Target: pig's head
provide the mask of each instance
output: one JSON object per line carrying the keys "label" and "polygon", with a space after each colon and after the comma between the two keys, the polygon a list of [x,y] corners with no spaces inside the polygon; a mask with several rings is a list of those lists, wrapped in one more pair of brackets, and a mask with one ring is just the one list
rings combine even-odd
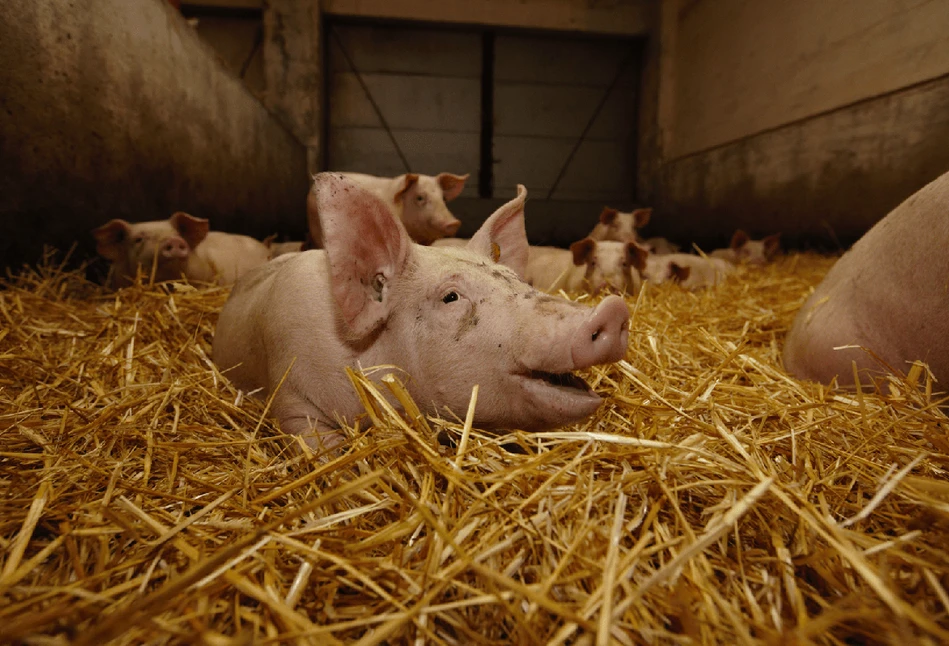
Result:
{"label": "pig's head", "polygon": [[594,293],[604,289],[612,289],[620,293],[637,294],[641,285],[641,274],[645,268],[648,251],[635,242],[597,241],[590,238],[585,238],[572,244],[570,248],[573,255],[573,264],[585,267],[584,281],[588,290]]}
{"label": "pig's head", "polygon": [[114,219],[92,231],[97,243],[97,252],[113,262],[115,279],[118,284],[128,284],[140,268],[145,275],[150,275],[154,266],[156,281],[172,280],[181,277],[187,266],[189,257],[195,247],[203,241],[209,230],[208,220],[194,217],[184,212],[176,212],[168,220],[137,223],[130,223],[121,219]]}
{"label": "pig's head", "polygon": [[760,266],[768,263],[780,252],[780,234],[771,235],[759,240],[751,240],[747,233],[739,229],[734,233],[729,247],[734,253],[735,259],[739,262]]}
{"label": "pig's head", "polygon": [[594,309],[537,291],[522,281],[528,252],[523,216],[526,188],[518,186],[518,196],[494,213],[463,248],[435,248],[413,244],[401,225],[389,215],[383,203],[341,176],[325,173],[318,176],[313,189],[320,208],[325,249],[329,258],[332,292],[339,311],[339,328],[353,346],[366,348],[361,362],[394,363],[406,371],[411,394],[424,410],[465,415],[473,385],[480,385],[475,421],[481,428],[517,428],[536,431],[576,422],[594,412],[601,400],[573,371],[619,360],[626,354],[629,312],[623,299],[610,295]]}
{"label": "pig's head", "polygon": [[599,220],[606,228],[606,235],[604,239],[622,242],[639,241],[638,229],[644,227],[651,220],[652,208],[637,209],[631,212],[620,212],[613,208],[605,207],[600,215]]}
{"label": "pig's head", "polygon": [[402,204],[402,220],[411,238],[417,242],[426,245],[438,239],[453,236],[457,231],[461,223],[448,209],[446,202],[453,200],[462,192],[468,174],[461,176],[448,173],[441,173],[436,176],[406,174],[395,179],[402,184],[395,197],[396,202]]}

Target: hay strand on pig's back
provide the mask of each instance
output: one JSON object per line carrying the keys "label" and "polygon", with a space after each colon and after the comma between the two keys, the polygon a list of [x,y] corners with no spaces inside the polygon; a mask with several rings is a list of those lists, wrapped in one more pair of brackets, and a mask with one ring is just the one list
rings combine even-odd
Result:
{"label": "hay strand on pig's back", "polygon": [[880,394],[844,394],[789,378],[779,367],[782,338],[802,300],[833,260],[793,254],[764,270],[743,269],[716,288],[691,294],[671,285],[649,286],[637,300],[627,360],[586,374],[608,400],[591,420],[552,433],[493,436],[461,423],[394,413],[385,396],[409,402],[398,375],[382,384],[352,375],[378,424],[370,426],[368,416],[349,429],[350,450],[332,461],[304,456],[263,417],[265,403],[236,392],[208,360],[213,325],[228,291],[176,285],[137,286],[111,294],[51,265],[19,273],[0,292],[0,541],[0,636],[33,643],[260,642],[466,643],[941,643],[949,631],[949,556],[944,549],[949,521],[948,426],[921,366]]}

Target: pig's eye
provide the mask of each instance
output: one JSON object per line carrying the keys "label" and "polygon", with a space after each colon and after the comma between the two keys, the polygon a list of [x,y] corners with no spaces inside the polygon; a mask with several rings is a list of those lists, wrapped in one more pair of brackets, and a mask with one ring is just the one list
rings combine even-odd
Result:
{"label": "pig's eye", "polygon": [[455,291],[451,291],[446,294],[442,299],[443,303],[447,304],[458,300],[458,295]]}
{"label": "pig's eye", "polygon": [[425,196],[422,195],[418,195],[416,198],[417,203],[421,204],[425,202]]}
{"label": "pig's eye", "polygon": [[135,235],[132,240],[134,244],[140,244],[144,241],[144,236],[142,235]]}

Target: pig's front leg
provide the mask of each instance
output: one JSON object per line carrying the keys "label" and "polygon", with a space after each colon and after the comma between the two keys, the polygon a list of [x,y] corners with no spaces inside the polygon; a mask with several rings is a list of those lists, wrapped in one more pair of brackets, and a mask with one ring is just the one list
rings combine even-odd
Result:
{"label": "pig's front leg", "polygon": [[315,405],[303,396],[281,390],[277,395],[273,403],[273,415],[279,422],[281,430],[285,433],[299,436],[315,452],[325,454],[336,454],[345,439],[337,424]]}

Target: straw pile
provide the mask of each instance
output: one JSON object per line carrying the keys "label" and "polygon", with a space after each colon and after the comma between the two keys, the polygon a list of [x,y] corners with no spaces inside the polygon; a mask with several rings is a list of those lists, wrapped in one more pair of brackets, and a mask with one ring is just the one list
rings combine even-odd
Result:
{"label": "straw pile", "polygon": [[850,395],[786,377],[780,367],[780,346],[796,310],[833,259],[793,254],[765,270],[743,269],[718,288],[691,295],[672,285],[649,288],[636,301],[628,360],[585,375],[608,399],[592,420],[554,433],[490,436],[452,420],[426,419],[392,410],[379,388],[406,396],[396,379],[378,387],[361,375],[351,375],[369,411],[352,429],[346,454],[328,461],[304,455],[265,418],[266,403],[237,393],[209,361],[210,338],[227,290],[172,284],[134,287],[112,294],[48,263],[9,278],[0,294],[0,640],[32,644],[240,643],[631,644],[740,644],[947,643],[949,639],[949,425],[924,367],[915,365],[906,379],[893,378],[881,394]]}

